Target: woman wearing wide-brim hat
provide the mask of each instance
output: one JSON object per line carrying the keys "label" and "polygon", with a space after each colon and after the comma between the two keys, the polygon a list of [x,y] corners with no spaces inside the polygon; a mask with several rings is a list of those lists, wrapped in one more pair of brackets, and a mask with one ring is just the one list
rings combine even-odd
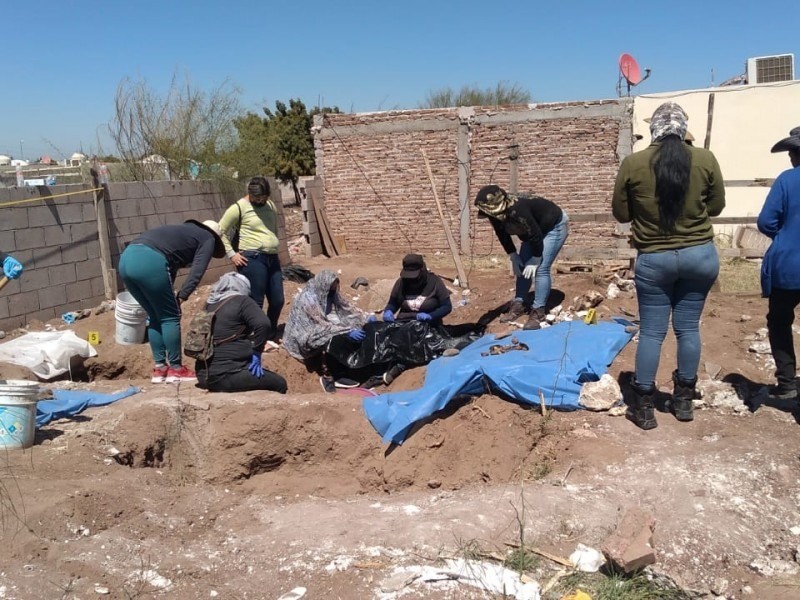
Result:
{"label": "woman wearing wide-brim hat", "polygon": [[774,181],[757,221],[758,230],[773,241],[763,257],[761,273],[762,295],[769,299],[767,321],[771,351],[776,364],[777,385],[770,387],[769,394],[774,399],[796,401],[798,397],[798,388],[796,376],[796,359],[792,329],[796,309],[800,302],[800,127],[794,127],[787,138],[782,139],[772,147],[771,152],[788,152],[792,168],[781,173]]}
{"label": "woman wearing wide-brim hat", "polygon": [[[219,225],[214,221],[188,220],[182,224],[160,226],[145,232],[127,246],[121,255],[118,270],[127,289],[149,315],[148,337],[155,364],[152,383],[166,382],[195,381],[195,373],[182,365],[181,331],[180,327],[181,305],[197,287],[212,258],[221,258],[225,256],[225,250],[219,231]],[[180,290],[175,294],[173,287],[178,268],[190,267],[190,271]]]}

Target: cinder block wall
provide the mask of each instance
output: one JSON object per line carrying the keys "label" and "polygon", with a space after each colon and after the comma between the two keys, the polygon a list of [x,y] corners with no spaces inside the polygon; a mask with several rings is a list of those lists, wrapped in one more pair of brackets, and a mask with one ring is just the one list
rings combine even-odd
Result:
{"label": "cinder block wall", "polygon": [[[334,114],[318,117],[314,125],[318,173],[323,178],[326,208],[333,232],[344,235],[351,251],[385,252],[389,248],[402,252],[412,249],[425,252],[448,249],[422,154],[423,148],[430,162],[447,222],[463,254],[503,253],[487,220],[475,219],[474,196],[483,185],[495,183],[509,189],[512,169],[510,146],[518,145],[518,190],[536,193],[556,202],[571,214],[610,211],[610,199],[619,162],[631,151],[631,101],[624,99],[594,102],[404,111],[363,114]],[[574,223],[568,244],[598,247],[614,245],[612,224]]]}
{"label": "cinder block wall", "polygon": [[[0,329],[7,331],[25,325],[32,320],[48,321],[68,311],[94,307],[105,299],[100,257],[100,248],[93,192],[86,191],[91,186],[80,185],[27,188],[0,188],[0,250],[12,255],[23,263],[25,270],[21,279],[9,282],[0,292]],[[154,182],[111,183],[106,208],[113,269],[117,268],[119,256],[126,245],[144,231],[161,225],[179,223],[189,219],[219,219],[227,206],[238,198],[236,194],[225,196],[211,181],[163,181]],[[213,260],[202,282],[210,283],[232,268],[229,259]],[[281,201],[277,189],[272,195],[280,214],[281,259],[285,263],[289,261]],[[180,285],[185,274],[185,269],[179,274],[176,286]],[[47,199],[65,193],[71,195]],[[117,287],[123,289],[122,282],[118,280]]]}

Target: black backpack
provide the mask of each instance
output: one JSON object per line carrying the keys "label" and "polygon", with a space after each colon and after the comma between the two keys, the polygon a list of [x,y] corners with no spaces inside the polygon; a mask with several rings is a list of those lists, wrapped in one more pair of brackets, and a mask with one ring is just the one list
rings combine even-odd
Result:
{"label": "black backpack", "polygon": [[[188,356],[206,362],[212,358],[214,350],[213,329],[216,312],[229,300],[235,296],[230,296],[219,303],[217,307],[213,310],[206,309],[201,311],[192,317],[184,344],[184,353]],[[221,342],[217,345],[221,345],[237,338],[241,332],[239,332]]]}
{"label": "black backpack", "polygon": [[240,232],[242,221],[242,212],[241,207],[238,200],[236,203],[236,205],[239,212],[239,217],[237,226],[234,234],[230,239],[232,249],[236,252],[239,250]]}

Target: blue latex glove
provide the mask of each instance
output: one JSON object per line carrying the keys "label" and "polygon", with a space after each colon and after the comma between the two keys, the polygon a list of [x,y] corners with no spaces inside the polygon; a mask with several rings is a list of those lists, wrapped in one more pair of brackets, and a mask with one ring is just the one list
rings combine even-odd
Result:
{"label": "blue latex glove", "polygon": [[366,335],[363,329],[353,329],[348,334],[348,338],[353,341],[357,342],[361,342],[365,339]]}
{"label": "blue latex glove", "polygon": [[255,377],[260,378],[264,375],[264,370],[261,363],[261,355],[257,353],[253,353],[250,363],[248,367],[249,372]]}
{"label": "blue latex glove", "polygon": [[393,311],[387,309],[387,310],[384,311],[383,316],[383,320],[384,322],[388,322],[390,323],[395,322],[395,317]]}
{"label": "blue latex glove", "polygon": [[5,277],[12,280],[18,278],[22,274],[23,270],[23,265],[17,260],[11,256],[7,256],[3,262],[3,270]]}
{"label": "blue latex glove", "polygon": [[431,321],[432,319],[431,315],[427,313],[423,312],[419,312],[416,316],[416,320],[419,321]]}
{"label": "blue latex glove", "polygon": [[374,315],[370,315],[367,321],[368,323],[372,323],[377,321],[377,317]]}

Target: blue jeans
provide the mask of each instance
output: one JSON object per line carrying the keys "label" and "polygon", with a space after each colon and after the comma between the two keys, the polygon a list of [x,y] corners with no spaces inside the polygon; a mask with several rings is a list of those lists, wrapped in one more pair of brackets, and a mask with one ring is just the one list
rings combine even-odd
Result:
{"label": "blue jeans", "polygon": [[[534,300],[532,305],[534,309],[545,307],[552,288],[551,267],[558,253],[563,246],[569,234],[569,218],[564,212],[562,218],[552,231],[547,233],[543,240],[543,248],[542,261],[537,269],[534,281],[535,285]],[[516,288],[515,299],[524,301],[530,289],[531,281],[519,275],[516,279]],[[523,241],[518,252],[523,264],[533,257],[532,246],[528,241]]]}
{"label": "blue jeans", "polygon": [[248,261],[246,265],[236,269],[250,281],[251,287],[250,297],[262,308],[266,297],[268,305],[267,314],[273,328],[277,328],[278,320],[285,302],[284,296],[283,283],[280,260],[277,254],[270,254],[254,251],[242,251],[241,253]]}
{"label": "blue jeans", "polygon": [[635,283],[637,292],[640,320],[640,335],[636,354],[635,381],[641,388],[649,390],[654,386],[660,358],[661,347],[667,332],[671,312],[673,329],[677,340],[677,357],[678,377],[684,381],[691,381],[696,377],[701,353],[699,322],[706,298],[719,273],[719,257],[713,242],[681,249],[639,254],[635,266]]}
{"label": "blue jeans", "polygon": [[129,292],[145,310],[149,318],[148,330],[148,338],[155,364],[168,364],[174,368],[180,368],[182,361],[181,336],[180,322],[181,312],[177,302],[167,261],[164,255],[151,247],[141,244],[131,244],[123,252],[119,261],[118,272]]}

